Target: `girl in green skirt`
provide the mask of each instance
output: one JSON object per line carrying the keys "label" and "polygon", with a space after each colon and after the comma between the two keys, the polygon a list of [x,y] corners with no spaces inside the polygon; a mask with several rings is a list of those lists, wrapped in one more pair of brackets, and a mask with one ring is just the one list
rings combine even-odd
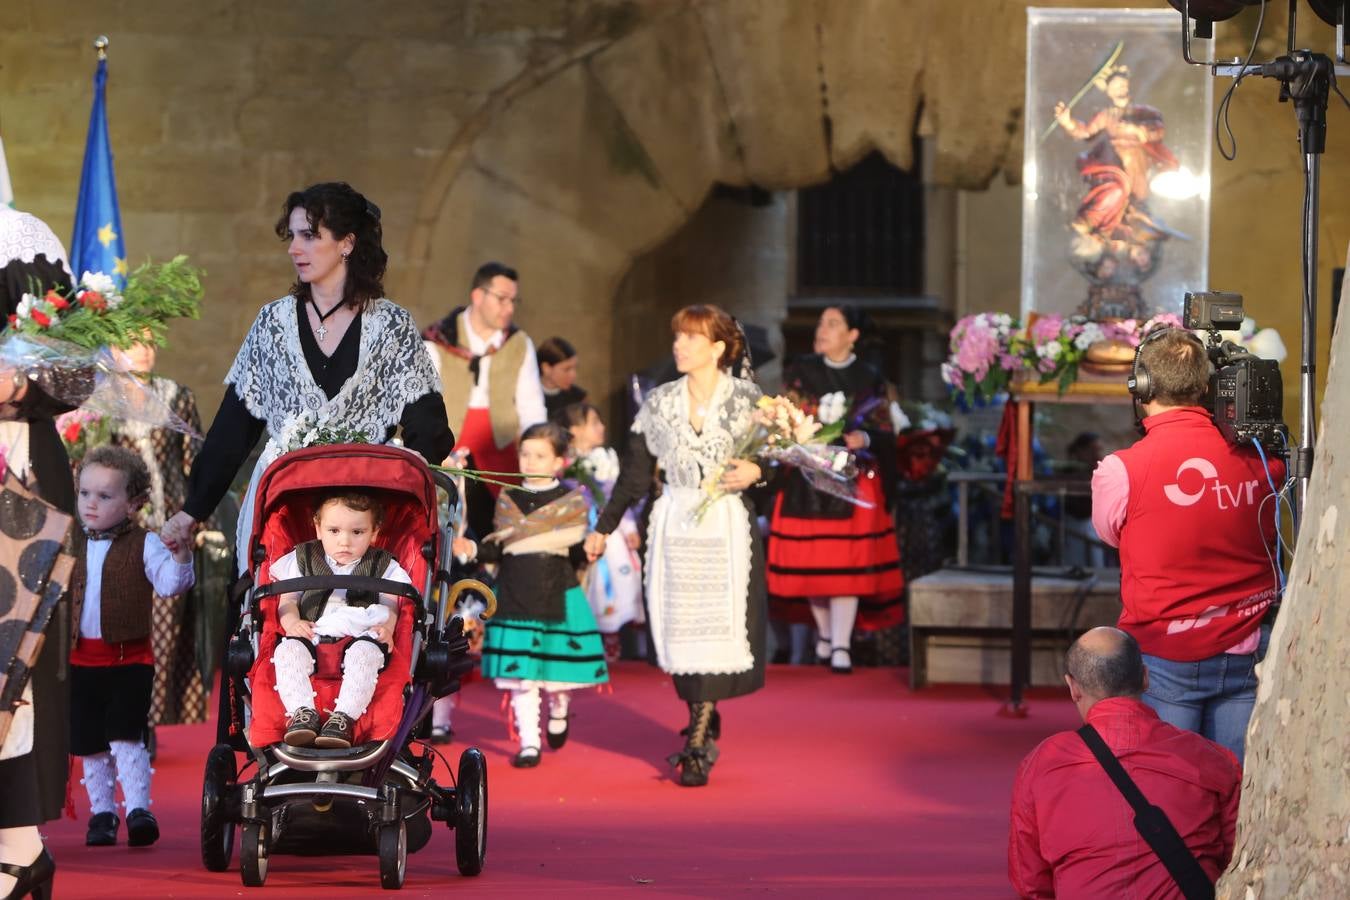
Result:
{"label": "girl in green skirt", "polygon": [[575,571],[587,559],[581,545],[587,526],[588,503],[582,491],[563,488],[557,477],[565,467],[568,436],[558,425],[545,423],[527,428],[518,443],[520,471],[526,474],[522,487],[502,490],[495,507],[493,532],[480,544],[458,537],[453,546],[457,556],[499,565],[496,589],[498,607],[484,634],[482,673],[511,694],[511,706],[521,747],[511,764],[522,769],[540,763],[542,692],[549,693],[548,744],[555,749],[563,747],[568,735],[570,690],[608,681],[602,638]]}

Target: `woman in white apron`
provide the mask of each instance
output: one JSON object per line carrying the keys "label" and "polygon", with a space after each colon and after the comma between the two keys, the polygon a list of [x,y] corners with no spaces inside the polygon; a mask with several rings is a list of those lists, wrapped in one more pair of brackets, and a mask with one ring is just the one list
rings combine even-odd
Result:
{"label": "woman in white apron", "polygon": [[[275,230],[286,242],[297,277],[290,294],[262,307],[225,379],[226,393],[191,471],[186,502],[165,526],[165,534],[186,539],[194,525],[210,516],[261,438],[266,438],[243,501],[237,526],[236,561],[240,574],[247,570],[247,547],[257,478],[281,454],[304,444],[306,433],[325,427],[361,432],[368,443],[386,443],[400,431],[403,444],[433,463],[440,463],[454,447],[438,379],[410,313],[382,296],[386,263],[379,209],[346,183],[323,183],[290,194]],[[232,718],[223,708],[219,727],[225,736]],[[226,635],[233,632],[235,623],[227,622]]]}
{"label": "woman in white apron", "polygon": [[[714,740],[721,735],[716,702],[757,691],[764,682],[765,600],[763,551],[746,491],[762,480],[759,464],[731,457],[753,425],[753,413],[761,392],[754,383],[734,376],[727,370],[744,352],[744,339],[731,316],[715,306],[691,306],[679,311],[672,320],[674,363],[683,377],[653,389],[637,415],[621,474],[585,548],[593,561],[605,551],[605,540],[630,505],[646,494],[654,467],[659,467],[663,487],[650,516],[645,571],[648,625],[660,668],[672,675],[678,696],[688,704],[690,716],[684,748],[669,758],[679,769],[681,786],[704,786],[719,752]],[[695,514],[708,496],[709,479],[720,471],[719,496],[700,517]]]}

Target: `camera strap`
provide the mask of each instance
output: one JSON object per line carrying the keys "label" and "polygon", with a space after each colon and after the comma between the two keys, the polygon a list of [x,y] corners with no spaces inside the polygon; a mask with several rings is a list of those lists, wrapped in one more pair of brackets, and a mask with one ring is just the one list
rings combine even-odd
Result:
{"label": "camera strap", "polygon": [[1093,726],[1086,724],[1076,732],[1092,752],[1117,788],[1129,803],[1135,814],[1133,823],[1136,830],[1159,858],[1187,900],[1213,900],[1215,893],[1213,884],[1162,809],[1150,803]]}

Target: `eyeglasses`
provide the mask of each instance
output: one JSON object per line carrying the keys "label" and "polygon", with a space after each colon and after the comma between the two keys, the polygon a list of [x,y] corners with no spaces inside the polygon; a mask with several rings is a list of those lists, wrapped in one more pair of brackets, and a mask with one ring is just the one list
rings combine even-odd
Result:
{"label": "eyeglasses", "polygon": [[522,305],[522,299],[518,296],[503,295],[488,287],[480,288],[483,292],[492,296],[505,303],[510,303],[517,306]]}

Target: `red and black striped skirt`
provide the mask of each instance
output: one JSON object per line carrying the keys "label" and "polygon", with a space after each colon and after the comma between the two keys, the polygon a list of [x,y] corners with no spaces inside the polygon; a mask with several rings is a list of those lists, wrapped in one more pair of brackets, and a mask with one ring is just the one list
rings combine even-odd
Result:
{"label": "red and black striped skirt", "polygon": [[806,599],[856,595],[859,599],[858,629],[873,630],[898,625],[904,618],[901,596],[904,586],[897,537],[877,478],[864,476],[858,479],[857,497],[872,504],[871,508],[854,505],[852,515],[847,519],[803,518],[783,514],[784,495],[777,496],[771,522],[767,554],[767,587],[778,616],[810,622]]}

